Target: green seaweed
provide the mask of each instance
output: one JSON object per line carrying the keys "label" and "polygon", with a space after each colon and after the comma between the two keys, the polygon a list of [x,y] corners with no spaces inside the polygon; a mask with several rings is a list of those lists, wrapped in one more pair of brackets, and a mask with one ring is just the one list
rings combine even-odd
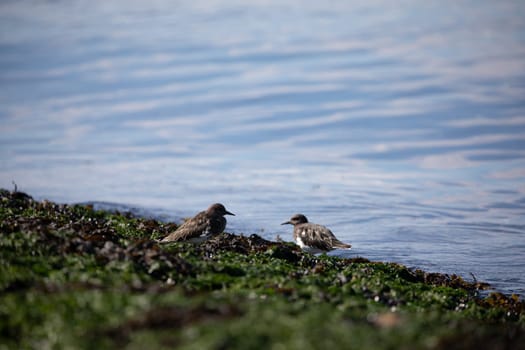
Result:
{"label": "green seaweed", "polygon": [[0,190],[0,348],[130,348],[245,349],[249,348],[302,349],[346,348],[366,349],[419,348],[423,349],[508,348],[518,349],[525,344],[525,303],[518,297],[494,292],[485,296],[479,291],[488,287],[485,283],[466,281],[458,276],[412,270],[400,264],[372,262],[364,258],[346,259],[324,255],[314,256],[303,252],[293,244],[267,241],[256,235],[245,236],[223,233],[199,245],[184,243],[158,244],[155,240],[177,228],[175,224],[134,217],[130,214],[99,211],[88,205],[66,205],[34,200],[24,193]]}

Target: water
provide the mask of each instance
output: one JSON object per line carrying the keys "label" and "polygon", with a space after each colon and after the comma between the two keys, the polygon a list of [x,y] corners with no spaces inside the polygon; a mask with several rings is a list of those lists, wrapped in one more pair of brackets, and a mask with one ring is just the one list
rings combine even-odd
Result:
{"label": "water", "polygon": [[97,201],[138,208],[166,220],[180,220],[219,200],[238,216],[229,218],[228,231],[291,239],[291,227],[278,225],[299,211],[312,221],[329,226],[339,238],[354,245],[349,255],[402,263],[432,271],[455,273],[487,281],[503,292],[525,293],[525,20],[525,3],[518,1],[430,1],[374,2],[214,1],[171,2],[167,1],[23,1],[0,2],[0,187],[12,188],[12,181],[33,196],[63,202]]}

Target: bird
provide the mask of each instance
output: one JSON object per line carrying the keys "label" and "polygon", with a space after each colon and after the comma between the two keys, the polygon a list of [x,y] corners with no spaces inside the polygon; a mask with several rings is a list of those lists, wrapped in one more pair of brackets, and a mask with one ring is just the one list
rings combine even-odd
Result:
{"label": "bird", "polygon": [[306,251],[315,254],[330,251],[336,249],[351,249],[351,245],[340,241],[335,236],[327,227],[321,225],[308,222],[308,219],[302,214],[296,214],[291,217],[289,221],[284,222],[280,225],[290,224],[294,226],[293,237],[296,244]]}
{"label": "bird", "polygon": [[236,215],[226,210],[223,204],[215,203],[210,206],[207,210],[200,212],[192,218],[187,220],[174,231],[160,241],[162,243],[181,241],[187,241],[193,243],[199,243],[204,241],[208,238],[212,236],[223,232],[227,222],[223,215]]}

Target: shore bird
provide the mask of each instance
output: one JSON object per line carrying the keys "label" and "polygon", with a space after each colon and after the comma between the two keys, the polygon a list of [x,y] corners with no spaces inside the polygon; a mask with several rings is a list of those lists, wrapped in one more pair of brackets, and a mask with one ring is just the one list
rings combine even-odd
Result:
{"label": "shore bird", "polygon": [[214,235],[221,233],[224,231],[227,222],[223,215],[236,215],[226,210],[223,204],[215,203],[206,210],[198,213],[197,215],[181,224],[178,228],[160,241],[163,243],[179,241],[186,241],[194,243],[199,243]]}
{"label": "shore bird", "polygon": [[324,226],[308,222],[308,219],[302,214],[296,214],[291,217],[289,221],[283,222],[282,225],[289,224],[294,225],[293,237],[296,244],[306,251],[314,254],[328,251],[336,249],[351,249],[351,245],[344,243],[337,239],[333,233],[328,228]]}

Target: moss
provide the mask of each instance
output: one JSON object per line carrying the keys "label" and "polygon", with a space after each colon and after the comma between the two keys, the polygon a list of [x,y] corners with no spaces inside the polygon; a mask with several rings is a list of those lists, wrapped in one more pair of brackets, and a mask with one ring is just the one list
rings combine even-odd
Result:
{"label": "moss", "polygon": [[267,241],[256,235],[244,236],[221,234],[200,245],[173,243],[160,246],[152,239],[167,236],[177,225],[133,217],[127,214],[96,211],[90,206],[57,204],[46,201],[38,202],[26,194],[0,190],[0,347],[13,348],[173,348],[273,348],[277,349],[364,348],[386,349],[395,348],[518,348],[524,344],[525,316],[524,302],[517,297],[496,293],[481,298],[478,291],[488,286],[482,282],[470,283],[455,275],[445,275],[409,269],[399,264],[371,262],[363,258],[350,259],[306,254],[293,244]]}

